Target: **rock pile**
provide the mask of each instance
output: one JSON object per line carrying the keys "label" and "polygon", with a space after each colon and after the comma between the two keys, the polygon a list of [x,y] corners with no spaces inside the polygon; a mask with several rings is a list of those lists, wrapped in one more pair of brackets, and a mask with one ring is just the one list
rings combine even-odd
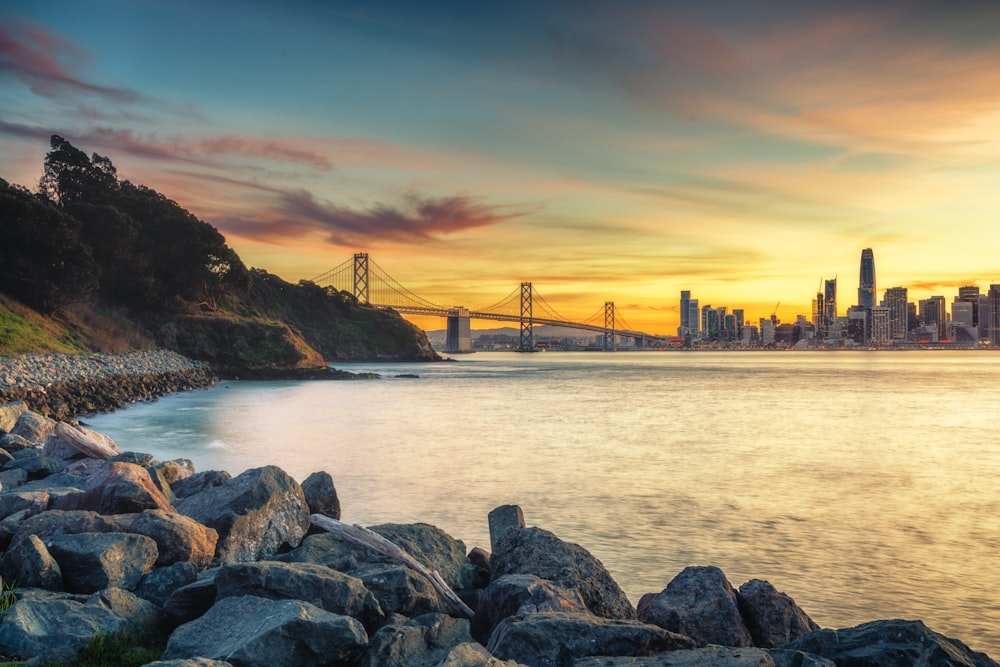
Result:
{"label": "rock pile", "polygon": [[130,353],[71,355],[53,353],[0,356],[0,403],[25,401],[33,411],[59,419],[67,419],[73,416],[123,407],[133,402],[150,399],[172,392],[209,386],[214,383],[213,374],[206,365],[169,351],[139,351]]}
{"label": "rock pile", "polygon": [[[520,507],[503,506],[490,515],[491,553],[473,549],[427,524],[374,526],[372,530],[437,574],[429,578],[344,533],[319,531],[339,519],[340,505],[330,474],[319,471],[300,484],[276,466],[264,466],[233,477],[222,471],[195,472],[189,461],[157,461],[147,454],[121,451],[110,439],[76,425],[58,424],[21,406],[0,406],[0,574],[17,599],[0,617],[0,655],[17,659],[74,661],[93,636],[127,629],[168,638],[159,667],[312,665],[444,667],[757,666],[905,665],[998,667],[989,657],[930,630],[918,621],[878,621],[849,629],[821,631],[791,599],[759,579],[735,589],[717,567],[691,567],[680,573],[660,593],[644,595],[635,609],[599,561],[580,546],[565,542],[546,530],[526,527]],[[439,592],[455,591],[473,612],[468,619]]]}

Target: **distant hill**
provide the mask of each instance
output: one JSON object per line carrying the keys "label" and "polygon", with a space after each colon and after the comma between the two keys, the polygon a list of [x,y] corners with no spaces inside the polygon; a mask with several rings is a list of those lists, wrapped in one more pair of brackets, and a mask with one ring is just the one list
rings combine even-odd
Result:
{"label": "distant hill", "polygon": [[351,295],[303,281],[293,285],[261,269],[247,268],[217,229],[150,188],[119,180],[111,159],[95,154],[89,157],[60,136],[53,136],[38,194],[0,179],[0,354],[45,351],[111,351],[163,347],[212,364],[222,372],[243,372],[259,369],[305,369],[340,360],[437,360],[424,333],[396,313],[366,307]]}

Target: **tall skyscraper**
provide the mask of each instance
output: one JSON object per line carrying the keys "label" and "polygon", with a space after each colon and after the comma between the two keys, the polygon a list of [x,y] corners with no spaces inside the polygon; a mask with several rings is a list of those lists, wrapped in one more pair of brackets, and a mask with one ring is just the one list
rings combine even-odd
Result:
{"label": "tall skyscraper", "polygon": [[908,311],[907,307],[908,299],[907,288],[901,287],[894,287],[886,290],[884,297],[883,303],[889,310],[889,315],[890,337],[893,341],[905,341],[909,329],[908,324]]}
{"label": "tall skyscraper", "polygon": [[680,294],[680,304],[679,311],[680,321],[678,329],[678,336],[684,336],[690,332],[690,290],[682,290]]}
{"label": "tall skyscraper", "polygon": [[860,263],[859,283],[858,292],[858,305],[868,310],[874,308],[876,304],[875,298],[876,288],[875,266],[873,252],[872,248],[867,248],[862,251]]}
{"label": "tall skyscraper", "polygon": [[991,346],[996,348],[1000,348],[1000,284],[991,284],[985,300],[985,304],[981,302],[980,307],[981,316],[983,315],[982,311],[988,309],[988,320],[987,324],[988,336]]}
{"label": "tall skyscraper", "polygon": [[688,319],[690,333],[696,337],[700,330],[700,318],[699,299],[690,299],[688,311],[689,312]]}
{"label": "tall skyscraper", "polygon": [[826,310],[826,318],[827,324],[832,324],[836,322],[837,316],[837,278],[825,280],[824,291],[824,299]]}
{"label": "tall skyscraper", "polygon": [[920,301],[920,321],[922,326],[934,326],[937,328],[939,340],[945,338],[945,324],[947,320],[945,301],[943,296],[937,295]]}

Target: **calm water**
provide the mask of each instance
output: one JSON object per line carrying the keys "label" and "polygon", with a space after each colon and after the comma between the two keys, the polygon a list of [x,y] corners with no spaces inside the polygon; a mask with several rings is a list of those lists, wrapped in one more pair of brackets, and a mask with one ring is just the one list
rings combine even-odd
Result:
{"label": "calm water", "polygon": [[736,586],[758,576],[791,595],[823,627],[843,627],[878,618],[922,618],[934,629],[1000,657],[1000,354],[969,352],[851,353],[619,353],[475,354],[444,365],[344,365],[345,369],[421,376],[358,382],[224,383],[210,390],[185,393],[88,420],[125,448],[152,452],[160,458],[190,457],[200,470],[214,468],[237,472],[275,462],[299,480],[321,468],[334,475],[346,522],[365,524],[426,521],[473,546],[489,547],[487,513],[501,503],[521,504],[528,522],[584,546],[602,560],[635,604],[643,593],[661,590],[685,565],[719,565]]}

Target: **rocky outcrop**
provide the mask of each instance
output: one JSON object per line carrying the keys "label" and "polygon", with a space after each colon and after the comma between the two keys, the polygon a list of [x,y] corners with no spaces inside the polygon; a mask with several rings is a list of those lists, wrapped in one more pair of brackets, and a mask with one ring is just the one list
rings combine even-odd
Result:
{"label": "rocky outcrop", "polygon": [[665,589],[658,594],[646,594],[640,600],[638,607],[638,618],[668,630],[691,636],[701,646],[712,644],[735,647],[748,647],[754,645],[750,632],[740,614],[736,592],[719,567],[687,567],[671,581]]}
{"label": "rocky outcrop", "polygon": [[624,593],[601,563],[581,546],[563,541],[550,532],[539,528],[509,528],[500,535],[490,561],[491,580],[510,574],[530,574],[553,582],[565,588],[573,588],[578,591],[590,611],[598,616],[614,619],[636,619],[636,612]]}
{"label": "rocky outcrop", "polygon": [[[128,451],[110,456],[104,446],[66,449],[52,444],[51,434],[68,429],[15,409],[14,424],[27,446],[0,460],[8,464],[48,458],[44,465],[19,465],[0,471],[0,577],[15,584],[11,609],[0,615],[0,656],[72,664],[93,636],[126,630],[170,636],[160,664],[175,667],[303,665],[470,667],[727,666],[822,667],[868,665],[999,667],[992,660],[913,621],[882,621],[840,631],[820,630],[794,601],[763,580],[750,580],[736,591],[717,567],[687,567],[661,593],[642,596],[637,614],[605,568],[584,549],[539,528],[526,528],[521,508],[507,505],[489,514],[493,555],[477,548],[466,554],[465,544],[428,524],[383,524],[368,531],[409,553],[417,563],[403,564],[405,557],[314,515],[314,525],[338,532],[306,535],[310,508],[333,512],[335,491],[328,473],[310,474],[307,494],[297,482],[274,465],[251,470],[233,478],[219,470],[196,474],[190,462],[157,462],[150,455]],[[442,602],[449,588],[459,591],[474,610]],[[59,456],[41,457],[45,446]],[[100,434],[84,434],[100,443]]]}
{"label": "rocky outcrop", "polygon": [[209,488],[178,501],[176,510],[217,531],[219,535],[215,556],[223,562],[251,561],[273,556],[284,546],[298,546],[309,527],[309,509],[300,485],[277,466],[266,466],[247,471],[219,486]]}
{"label": "rocky outcrop", "polygon": [[852,628],[835,630],[818,630],[805,635],[786,645],[787,649],[802,651],[828,658],[838,665],[853,667],[910,667],[916,665],[923,667],[998,667],[998,663],[983,653],[973,651],[960,641],[946,637],[929,629],[921,621],[895,620],[881,620],[867,623]]}

